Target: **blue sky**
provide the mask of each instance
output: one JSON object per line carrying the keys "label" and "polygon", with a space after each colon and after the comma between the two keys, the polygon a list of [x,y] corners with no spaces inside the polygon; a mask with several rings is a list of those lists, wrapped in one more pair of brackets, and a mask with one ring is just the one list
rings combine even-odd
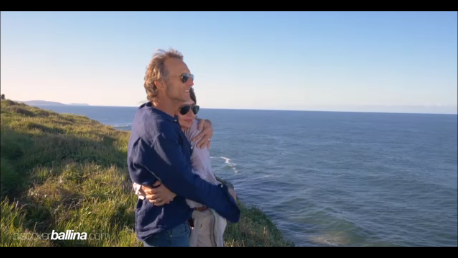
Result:
{"label": "blue sky", "polygon": [[13,100],[41,100],[109,106],[137,106],[146,99],[143,83],[145,69],[155,50],[172,47],[182,52],[186,63],[195,77],[195,86],[198,102],[202,108],[314,110],[443,113],[457,113],[457,12],[1,12],[1,92]]}

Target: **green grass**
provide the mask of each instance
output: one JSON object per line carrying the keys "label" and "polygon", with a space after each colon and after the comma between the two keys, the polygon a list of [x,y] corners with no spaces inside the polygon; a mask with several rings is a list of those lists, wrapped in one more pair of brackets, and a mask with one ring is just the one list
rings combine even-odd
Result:
{"label": "green grass", "polygon": [[[126,164],[127,146],[130,132],[120,131],[83,116],[57,113],[8,100],[1,100],[1,107],[1,230],[2,246],[143,246],[137,239],[134,230],[135,219],[134,212],[136,197],[133,193]],[[226,246],[293,246],[292,242],[285,241],[277,228],[263,212],[254,207],[248,207],[239,202],[242,212],[241,222],[235,224],[229,223],[225,235]],[[50,240],[52,230],[59,232],[71,231],[88,233],[87,240]]]}

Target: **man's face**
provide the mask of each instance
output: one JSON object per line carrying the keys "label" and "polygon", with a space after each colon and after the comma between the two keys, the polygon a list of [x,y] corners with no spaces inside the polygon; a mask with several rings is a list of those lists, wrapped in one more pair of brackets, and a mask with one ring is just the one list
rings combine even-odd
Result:
{"label": "man's face", "polygon": [[[165,65],[168,72],[167,86],[166,93],[167,97],[171,99],[175,100],[179,102],[184,102],[190,100],[190,95],[189,91],[193,85],[193,78],[189,78],[190,71],[185,63],[179,59],[175,58],[171,58],[165,61]],[[183,77],[188,77],[187,81],[183,83]]]}

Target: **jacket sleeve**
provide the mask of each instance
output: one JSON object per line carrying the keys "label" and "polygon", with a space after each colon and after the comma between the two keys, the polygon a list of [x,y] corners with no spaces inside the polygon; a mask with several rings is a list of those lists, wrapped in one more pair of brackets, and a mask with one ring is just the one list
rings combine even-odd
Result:
{"label": "jacket sleeve", "polygon": [[[203,204],[213,209],[228,220],[235,223],[239,221],[240,217],[240,210],[225,185],[214,185],[202,179],[198,175],[191,173],[191,163],[185,160],[182,150],[178,140],[178,136],[169,135],[165,136],[161,134],[151,144],[140,139],[134,144],[132,152],[132,167],[131,178],[136,178],[135,174],[144,173],[150,173],[164,184],[173,192],[183,197]],[[143,184],[152,184],[154,180],[141,180]]]}

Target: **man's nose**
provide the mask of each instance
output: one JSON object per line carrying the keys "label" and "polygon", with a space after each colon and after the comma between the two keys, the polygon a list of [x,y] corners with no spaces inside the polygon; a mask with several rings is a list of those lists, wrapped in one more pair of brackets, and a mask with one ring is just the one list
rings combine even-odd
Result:
{"label": "man's nose", "polygon": [[189,78],[186,83],[186,87],[187,85],[190,89],[194,84],[194,80],[191,78]]}

